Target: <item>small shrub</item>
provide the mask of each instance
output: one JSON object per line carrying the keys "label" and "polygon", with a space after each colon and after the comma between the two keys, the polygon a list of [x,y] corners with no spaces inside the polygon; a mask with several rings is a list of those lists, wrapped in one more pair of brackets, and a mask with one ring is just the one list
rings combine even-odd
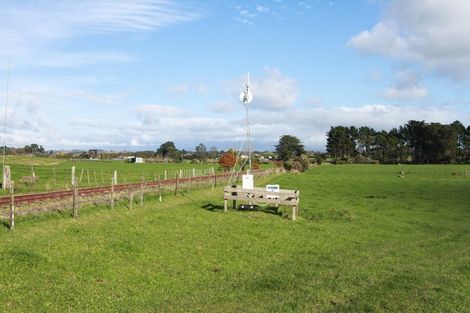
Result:
{"label": "small shrub", "polygon": [[299,167],[299,171],[303,172],[307,170],[308,169],[310,165],[309,158],[304,154],[303,154],[295,160],[299,163],[300,163],[301,167],[300,169]]}
{"label": "small shrub", "polygon": [[293,167],[293,163],[290,161],[286,161],[282,162],[282,164],[283,168],[287,171],[291,171]]}

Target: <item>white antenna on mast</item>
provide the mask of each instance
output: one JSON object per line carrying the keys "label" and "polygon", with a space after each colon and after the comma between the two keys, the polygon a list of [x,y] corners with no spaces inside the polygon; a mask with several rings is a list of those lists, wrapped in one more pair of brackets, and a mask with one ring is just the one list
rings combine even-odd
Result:
{"label": "white antenna on mast", "polygon": [[[249,165],[247,171],[247,175],[242,175],[243,181],[243,189],[253,189],[253,175],[250,174],[252,166],[251,137],[251,128],[248,111],[248,105],[253,101],[253,96],[250,90],[249,72],[247,75],[247,81],[244,87],[239,96],[240,101],[244,104],[246,113],[246,139],[242,144],[238,153],[237,158],[228,182],[228,185],[231,185],[233,177],[237,177],[237,175],[242,171],[247,160]],[[239,168],[237,165],[240,159],[242,151],[247,153],[247,157],[245,161],[240,163]]]}
{"label": "white antenna on mast", "polygon": [[250,90],[249,79],[249,72],[247,75],[247,83],[245,84],[245,88],[240,94],[240,101],[244,103],[246,112],[246,136],[247,150],[249,165],[247,172],[248,173],[250,173],[252,166],[251,145],[251,126],[248,113],[248,104],[249,104],[253,101],[253,96]]}

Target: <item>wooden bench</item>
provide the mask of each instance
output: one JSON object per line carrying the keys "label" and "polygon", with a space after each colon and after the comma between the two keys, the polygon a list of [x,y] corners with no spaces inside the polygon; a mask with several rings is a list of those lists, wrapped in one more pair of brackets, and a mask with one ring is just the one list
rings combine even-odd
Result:
{"label": "wooden bench", "polygon": [[299,190],[288,190],[280,189],[279,192],[268,191],[264,188],[256,187],[252,189],[244,189],[238,186],[234,187],[226,186],[224,189],[224,210],[226,213],[228,206],[228,200],[233,200],[233,207],[235,210],[238,201],[247,202],[251,204],[257,202],[265,204],[284,205],[288,205],[292,206],[292,220],[295,221],[298,215],[299,197]]}

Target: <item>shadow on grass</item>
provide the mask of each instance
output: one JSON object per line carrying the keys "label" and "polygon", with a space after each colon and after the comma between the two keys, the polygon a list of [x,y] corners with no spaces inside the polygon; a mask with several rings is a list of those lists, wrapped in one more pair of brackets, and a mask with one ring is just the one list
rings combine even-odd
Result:
{"label": "shadow on grass", "polygon": [[0,227],[3,227],[7,229],[10,229],[10,226],[8,221],[6,220],[1,220],[0,223],[1,226]]}
{"label": "shadow on grass", "polygon": [[[237,211],[259,211],[265,213],[281,216],[283,216],[283,214],[281,210],[277,207],[270,206],[254,205],[250,207],[246,205],[241,205],[237,206]],[[213,212],[223,212],[224,208],[223,205],[216,205],[212,203],[208,203],[200,207],[203,209]]]}
{"label": "shadow on grass", "polygon": [[210,204],[206,204],[202,206],[201,207],[201,208],[212,212],[223,212],[223,205],[216,205],[212,203],[208,203]]}

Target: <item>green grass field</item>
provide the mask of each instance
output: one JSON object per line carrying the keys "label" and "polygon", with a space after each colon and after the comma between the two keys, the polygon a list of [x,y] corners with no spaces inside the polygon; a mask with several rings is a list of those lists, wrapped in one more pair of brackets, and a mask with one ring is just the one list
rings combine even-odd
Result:
{"label": "green grass field", "polygon": [[[76,174],[77,178],[80,182],[80,187],[90,187],[106,185],[110,185],[114,170],[118,171],[118,183],[140,182],[143,176],[146,181],[151,181],[159,178],[164,179],[165,170],[167,173],[167,178],[174,178],[176,173],[183,169],[185,177],[192,174],[193,167],[199,174],[209,174],[212,167],[216,171],[220,170],[218,164],[165,163],[154,163],[132,164],[121,161],[74,161],[51,158],[36,157],[7,156],[5,164],[10,165],[12,178],[15,182],[15,189],[16,193],[30,193],[70,188],[71,180],[71,170],[72,166],[76,166]],[[33,184],[21,181],[23,177],[32,176],[33,171],[38,178],[36,183]],[[0,195],[5,195],[9,192],[0,189]]]}
{"label": "green grass field", "polygon": [[[18,218],[15,230],[0,228],[0,310],[7,312],[470,312],[470,166],[345,165],[316,167],[303,174],[277,176],[263,182],[280,183],[282,188],[301,190],[300,219],[295,223],[285,217],[291,210],[283,207],[278,214],[269,210],[222,212],[222,186],[213,193],[208,189],[193,190],[178,197],[166,195],[162,203],[147,198],[143,207],[136,206],[130,211],[123,202],[112,210],[104,206],[81,209],[79,219],[73,220],[68,213]],[[402,170],[404,177],[397,176]]]}

